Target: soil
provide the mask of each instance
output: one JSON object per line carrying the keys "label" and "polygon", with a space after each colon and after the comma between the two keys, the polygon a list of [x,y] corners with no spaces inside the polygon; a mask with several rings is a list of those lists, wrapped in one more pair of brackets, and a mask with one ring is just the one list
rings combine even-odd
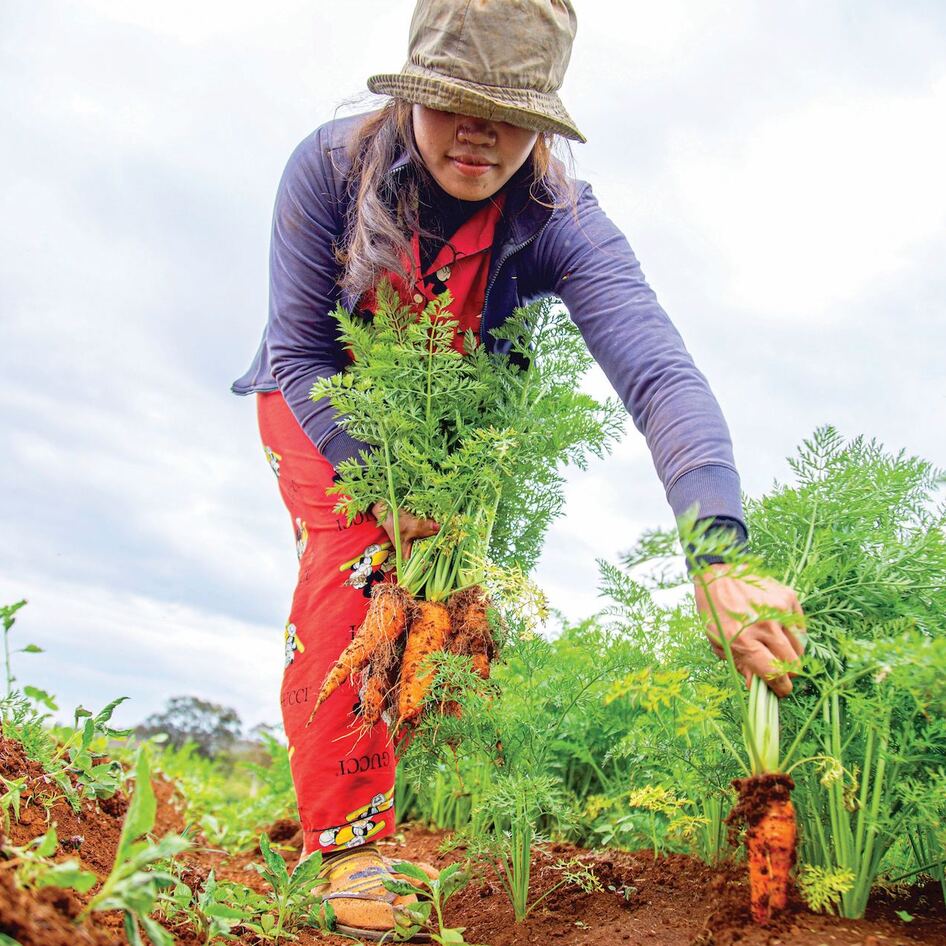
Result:
{"label": "soil", "polygon": [[[757,927],[749,917],[745,869],[730,864],[712,868],[683,855],[655,856],[649,852],[590,851],[555,843],[536,853],[530,890],[534,900],[562,879],[555,864],[574,859],[594,873],[602,889],[587,894],[572,886],[561,886],[545,899],[523,923],[517,925],[497,877],[483,873],[447,903],[446,923],[464,928],[467,942],[495,946],[626,946],[907,946],[943,946],[946,942],[946,915],[939,887],[913,888],[874,899],[865,921],[853,921],[811,914],[795,896],[786,911],[768,928]],[[26,759],[19,744],[0,738],[0,774],[7,778],[28,776],[19,822],[12,818],[7,844],[23,845],[46,831],[54,820],[60,842],[57,859],[75,858],[102,878],[110,870],[128,801],[120,795],[103,801],[85,801],[78,815],[55,792],[38,765]],[[26,892],[16,885],[10,860],[0,860],[0,930],[25,946],[128,946],[118,911],[100,913],[78,925],[74,920],[90,896],[52,888]],[[212,867],[219,879],[236,880],[264,893],[265,883],[248,865],[261,860],[258,851],[232,856],[205,846],[182,854],[186,883],[199,886]],[[396,838],[381,843],[386,856],[428,861],[441,866],[462,858],[462,852],[439,853],[445,834],[410,825]],[[185,827],[173,785],[158,774],[153,780],[158,802],[156,836]],[[284,818],[267,828],[271,840],[281,846],[291,867],[302,847],[298,822]],[[295,940],[302,946],[352,944],[350,939],[305,931]],[[198,940],[187,929],[172,930],[178,946],[198,946]],[[248,933],[234,941],[256,946],[258,938]],[[914,917],[908,924],[897,918],[898,909]]]}

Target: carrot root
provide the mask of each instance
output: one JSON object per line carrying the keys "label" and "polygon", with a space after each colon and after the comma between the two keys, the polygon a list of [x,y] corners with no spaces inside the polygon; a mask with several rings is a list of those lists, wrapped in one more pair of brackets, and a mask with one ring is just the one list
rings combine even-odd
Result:
{"label": "carrot root", "polygon": [[424,698],[433,680],[434,672],[432,668],[421,669],[421,665],[430,654],[443,649],[451,630],[450,613],[441,602],[421,601],[417,603],[417,612],[411,625],[401,666],[398,706],[398,728],[416,719],[420,714]]}
{"label": "carrot root", "polygon": [[735,780],[733,784],[739,792],[739,802],[726,820],[733,827],[745,823],[750,890],[750,908],[753,919],[760,925],[768,925],[774,914],[786,908],[790,881],[790,874],[795,862],[797,835],[796,817],[790,794],[794,784],[791,778],[783,774],[773,773]]}
{"label": "carrot root", "polygon": [[387,679],[372,674],[368,679],[360,701],[360,711],[362,727],[367,728],[373,727],[380,719],[383,711],[387,688]]}
{"label": "carrot root", "polygon": [[345,649],[324,679],[318,698],[306,724],[309,725],[320,707],[345,681],[364,669],[372,659],[389,649],[394,649],[396,642],[407,626],[413,609],[413,600],[400,586],[388,583],[375,586],[367,615],[352,641]]}
{"label": "carrot root", "polygon": [[448,603],[452,632],[447,648],[451,653],[475,655],[483,654],[488,662],[495,656],[496,647],[488,617],[490,602],[488,595],[480,586],[474,586],[451,596]]}

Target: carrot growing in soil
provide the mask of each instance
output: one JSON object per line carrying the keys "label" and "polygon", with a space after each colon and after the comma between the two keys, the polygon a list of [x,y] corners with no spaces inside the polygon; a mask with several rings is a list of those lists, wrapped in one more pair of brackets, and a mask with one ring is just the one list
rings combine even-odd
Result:
{"label": "carrot growing in soil", "polygon": [[790,775],[778,771],[779,728],[778,699],[760,678],[753,677],[750,688],[749,709],[750,726],[746,737],[755,741],[755,749],[749,753],[753,760],[752,773],[749,777],[733,780],[740,799],[726,820],[733,828],[745,824],[750,890],[750,907],[753,920],[762,925],[768,924],[773,915],[786,908],[791,871],[795,864],[797,835],[795,810],[790,796],[794,783]]}
{"label": "carrot growing in soil", "polygon": [[[737,703],[741,717],[745,748],[749,762],[724,738],[725,743],[746,771],[746,777],[733,780],[739,799],[726,820],[733,834],[744,825],[749,875],[751,916],[760,925],[767,925],[776,913],[785,909],[796,857],[797,830],[795,810],[789,795],[794,787],[788,763],[815,717],[817,709],[811,714],[784,755],[780,754],[779,699],[759,677],[752,676],[748,700],[738,696]],[[750,561],[748,554],[731,548],[731,540],[722,532],[692,522],[682,525],[681,534],[694,568],[693,580],[706,589],[723,574],[740,577],[757,572],[758,564]],[[722,651],[739,692],[745,693],[742,675],[735,665],[730,639],[724,632],[722,621],[711,596],[707,594],[711,615],[711,634]],[[721,555],[730,561],[724,572],[710,572],[699,563],[698,556],[707,554]],[[797,615],[773,614],[767,616],[789,623],[798,622]],[[744,615],[740,634],[760,616]]]}

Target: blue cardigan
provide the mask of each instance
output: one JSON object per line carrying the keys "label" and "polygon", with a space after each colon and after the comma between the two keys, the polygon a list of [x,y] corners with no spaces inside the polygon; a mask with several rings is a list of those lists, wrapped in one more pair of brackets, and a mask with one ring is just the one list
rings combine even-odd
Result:
{"label": "blue cardigan", "polygon": [[[551,293],[561,298],[597,361],[645,438],[672,510],[678,517],[697,502],[700,517],[721,517],[744,522],[740,486],[727,425],[713,393],[645,279],[625,236],[600,208],[588,183],[576,180],[577,206],[552,210],[531,198],[525,185],[510,190],[492,254],[481,328],[482,341],[494,352],[499,347],[490,333],[515,307]],[[310,439],[334,465],[360,447],[338,424],[335,410],[325,401],[313,402],[308,394],[316,378],[338,373],[347,363],[330,314],[338,301],[351,310],[356,301],[340,293],[334,245],[343,235],[351,198],[347,179],[350,135],[364,115],[329,121],[303,140],[291,155],[277,191],[271,242],[269,315],[259,350],[249,370],[231,386],[238,395],[279,389]],[[389,170],[394,186],[409,164],[405,154]]]}

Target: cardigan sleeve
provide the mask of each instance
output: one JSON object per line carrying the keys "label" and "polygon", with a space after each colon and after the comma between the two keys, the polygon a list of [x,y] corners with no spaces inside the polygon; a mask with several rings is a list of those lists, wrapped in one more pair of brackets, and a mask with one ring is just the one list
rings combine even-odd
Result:
{"label": "cardigan sleeve", "polygon": [[315,445],[333,465],[365,448],[337,424],[337,411],[326,401],[313,402],[308,395],[316,379],[338,373],[345,365],[344,353],[337,339],[335,321],[331,314],[338,298],[337,278],[339,271],[334,248],[343,231],[342,199],[330,164],[334,158],[325,125],[301,142],[290,157],[278,187],[273,218],[270,250],[268,343],[272,373],[292,413]]}
{"label": "cardigan sleeve", "polygon": [[707,381],[695,365],[680,336],[645,279],[637,259],[623,233],[603,212],[587,183],[579,183],[576,208],[559,208],[553,213],[535,251],[547,282],[562,299],[588,346],[646,440],[672,510],[678,517],[697,504],[699,517],[721,516],[744,522],[739,479],[727,424]]}

